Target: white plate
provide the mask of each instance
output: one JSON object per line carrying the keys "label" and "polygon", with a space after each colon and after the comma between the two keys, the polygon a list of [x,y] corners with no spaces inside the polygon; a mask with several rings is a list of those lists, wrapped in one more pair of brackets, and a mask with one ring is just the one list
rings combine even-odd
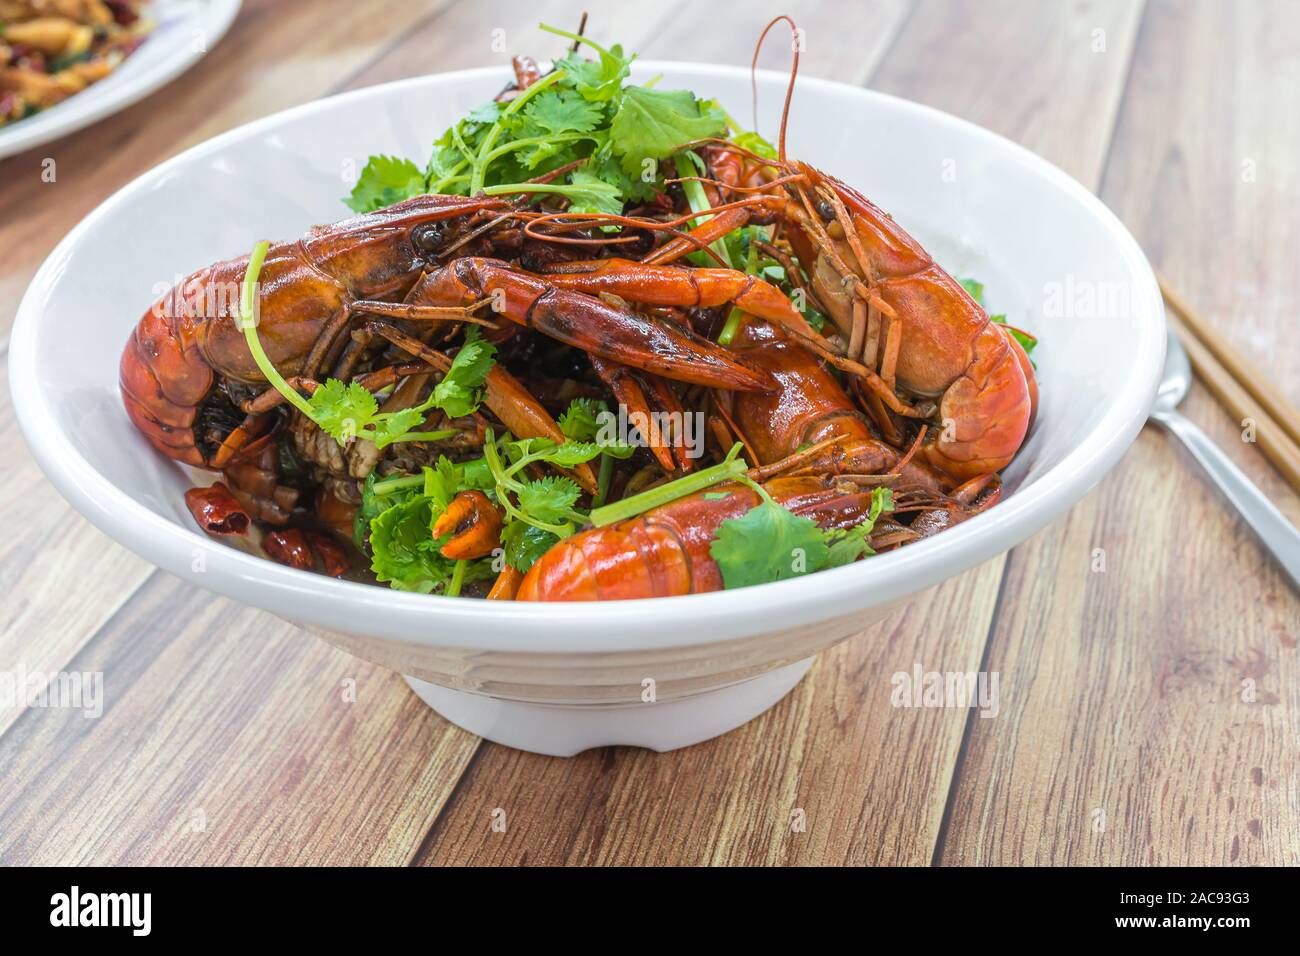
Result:
{"label": "white plate", "polygon": [[[311,225],[343,217],[344,172],[380,151],[424,161],[432,140],[452,121],[499,90],[507,75],[496,68],[414,79],[341,95],[263,119],[187,151],[128,185],[81,222],[42,266],[20,306],[10,345],[11,390],[21,427],[45,472],[74,505],[109,535],[160,566],[201,586],[299,622],[354,653],[442,687],[419,685],[422,695],[466,726],[505,742],[557,753],[617,741],[669,747],[721,731],[776,699],[798,676],[796,662],[880,619],[892,605],[1003,552],[1060,516],[1119,459],[1145,421],[1162,365],[1165,336],[1161,301],[1151,269],[1133,238],[1103,204],[1056,167],[991,132],[917,104],[830,82],[800,79],[791,118],[790,153],[834,173],[878,201],[955,273],[983,279],[991,307],[1040,335],[1040,416],[1020,456],[1006,473],[1007,498],[989,512],[928,540],[847,567],[750,589],[650,601],[538,605],[414,595],[295,571],[213,542],[198,532],[182,502],[188,476],[149,447],[121,409],[116,364],[129,331],[161,289],[206,263],[247,251],[257,239],[296,237]],[[751,96],[747,70],[664,62],[638,62],[635,76],[717,97],[739,116]],[[656,725],[654,709],[614,722],[608,706],[637,707],[646,679],[655,680],[657,699],[696,702]],[[774,133],[785,83],[781,74],[759,73],[760,128]],[[768,673],[763,694],[750,694],[743,705],[700,693]]]}
{"label": "white plate", "polygon": [[105,79],[55,106],[0,129],[0,159],[61,137],[128,107],[184,72],[211,50],[226,32],[240,8],[241,0],[154,0],[148,13],[157,26],[141,46]]}

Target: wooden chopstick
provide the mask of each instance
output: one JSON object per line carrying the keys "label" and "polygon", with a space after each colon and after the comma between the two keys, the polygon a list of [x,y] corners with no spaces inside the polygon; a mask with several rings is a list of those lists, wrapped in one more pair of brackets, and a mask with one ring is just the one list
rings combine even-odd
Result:
{"label": "wooden chopstick", "polygon": [[[1283,427],[1283,421],[1296,425],[1297,415],[1286,400],[1238,353],[1233,350],[1238,369],[1245,373],[1241,378],[1236,376],[1211,343],[1222,345],[1222,335],[1207,339],[1197,333],[1197,321],[1183,301],[1172,294],[1161,279],[1161,289],[1175,314],[1168,315],[1169,324],[1183,343],[1195,372],[1213,395],[1239,421],[1253,420],[1255,444],[1293,488],[1300,494],[1300,447],[1289,429]],[[1271,392],[1269,405],[1265,405],[1247,383]]]}
{"label": "wooden chopstick", "polygon": [[1196,335],[1224,368],[1255,400],[1258,404],[1290,438],[1293,443],[1300,447],[1300,413],[1260,371],[1257,367],[1230,343],[1221,329],[1217,330],[1201,317],[1172,289],[1163,277],[1158,277],[1159,286],[1165,299],[1181,317],[1186,327]]}

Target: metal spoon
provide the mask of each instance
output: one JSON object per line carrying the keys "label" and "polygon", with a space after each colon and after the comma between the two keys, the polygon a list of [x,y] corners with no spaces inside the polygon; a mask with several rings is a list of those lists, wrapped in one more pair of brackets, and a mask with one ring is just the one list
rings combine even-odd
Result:
{"label": "metal spoon", "polygon": [[1300,533],[1229,458],[1208,437],[1202,430],[1175,410],[1190,388],[1192,373],[1186,352],[1174,331],[1168,330],[1167,354],[1162,378],[1150,417],[1180,439],[1271,552],[1296,587],[1300,590]]}

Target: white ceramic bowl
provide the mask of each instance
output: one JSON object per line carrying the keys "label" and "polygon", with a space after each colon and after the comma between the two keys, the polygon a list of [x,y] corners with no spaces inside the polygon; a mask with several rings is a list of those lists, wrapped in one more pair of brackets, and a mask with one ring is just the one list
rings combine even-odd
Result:
{"label": "white ceramic bowl", "polygon": [[147,40],[109,76],[78,94],[33,116],[0,129],[0,159],[59,138],[124,109],[161,87],[194,65],[224,36],[240,8],[241,0],[156,0],[148,6],[148,14],[156,25]]}
{"label": "white ceramic bowl", "polygon": [[[188,581],[290,619],[355,654],[408,674],[420,695],[457,723],[507,744],[554,754],[615,742],[667,749],[720,734],[768,707],[796,682],[816,652],[877,622],[890,607],[1019,543],[1068,509],[1120,458],[1144,422],[1161,368],[1165,340],[1162,304],[1152,272],[1134,239],[1098,200],[1055,167],[1007,140],[935,110],[860,89],[801,78],[791,118],[790,151],[855,185],[892,213],[954,273],[983,279],[991,308],[1039,334],[1040,411],[1032,436],[1005,476],[1008,494],[996,508],[932,539],[850,566],[759,588],[667,599],[589,604],[514,604],[420,596],[295,571],[211,541],[197,531],[182,502],[188,474],[150,448],[124,415],[117,389],[117,359],[129,331],[162,286],[213,260],[243,253],[259,238],[285,239],[345,214],[343,169],[379,152],[425,159],[431,140],[453,120],[500,89],[507,74],[495,68],[413,79],[341,95],[266,118],[191,149],[139,178],[90,214],[55,250],[36,276],[19,309],[9,352],[14,402],[24,434],[47,475],[82,514],[124,545]],[[641,61],[635,75],[716,97],[742,116],[751,95],[747,70]],[[786,77],[764,73],[758,77],[761,129],[774,132]]]}

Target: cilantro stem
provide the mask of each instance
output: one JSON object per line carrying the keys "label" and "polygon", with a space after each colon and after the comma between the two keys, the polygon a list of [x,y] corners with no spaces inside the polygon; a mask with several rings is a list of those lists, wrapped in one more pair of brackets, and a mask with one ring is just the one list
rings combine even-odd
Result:
{"label": "cilantro stem", "polygon": [[[761,235],[766,239],[767,233],[765,227],[753,227],[749,243],[743,271],[750,275],[759,275],[759,262],[757,254],[757,236]],[[739,330],[744,313],[739,308],[732,308],[718,337],[718,343],[724,346],[729,346]]]}
{"label": "cilantro stem", "polygon": [[536,183],[518,183],[490,186],[482,189],[483,194],[488,196],[518,193],[552,193],[566,196],[577,195],[582,196],[589,188],[583,185]]}
{"label": "cilantro stem", "polygon": [[387,479],[375,483],[371,490],[374,495],[383,496],[391,494],[395,491],[410,487],[423,487],[425,479],[422,475],[413,475],[411,476],[400,476]]}
{"label": "cilantro stem", "polygon": [[462,159],[444,176],[435,182],[428,183],[427,187],[428,193],[442,193],[448,185],[458,182],[467,182],[471,179],[471,175],[460,175],[461,171],[471,163],[468,159]]}
{"label": "cilantro stem", "polygon": [[601,527],[639,515],[649,510],[698,492],[717,484],[739,478],[747,472],[746,462],[737,459],[742,446],[738,442],[732,448],[723,462],[641,493],[595,509],[590,513],[590,523],[596,527]]}
{"label": "cilantro stem", "polygon": [[611,52],[584,36],[566,31],[540,22],[537,26],[543,31],[589,46],[605,57],[614,58]]}
{"label": "cilantro stem", "polygon": [[496,498],[509,517],[522,521],[541,530],[548,531],[562,538],[571,535],[575,530],[572,524],[557,525],[541,521],[527,515],[510,500],[509,492],[518,493],[522,486],[509,475],[528,462],[526,457],[508,471],[504,467],[497,449],[494,435],[489,429],[483,447],[485,461],[496,485]]}
{"label": "cilantro stem", "polygon": [[464,580],[468,564],[468,560],[460,559],[455,562],[451,578],[445,590],[445,596],[454,597],[459,596]]}
{"label": "cilantro stem", "polygon": [[255,245],[250,257],[241,288],[240,303],[240,323],[249,349],[256,364],[268,382],[310,420],[316,420],[310,405],[280,374],[265,352],[257,334],[257,321],[255,309],[258,279],[269,247],[269,242],[261,241]]}
{"label": "cilantro stem", "polygon": [[396,441],[421,441],[430,442],[443,441],[454,437],[461,432],[457,429],[444,429],[435,431],[421,432],[407,432],[402,434]]}
{"label": "cilantro stem", "polygon": [[598,143],[598,138],[591,133],[573,132],[575,133],[559,133],[513,140],[493,149],[486,158],[486,162],[490,162],[512,151],[534,145],[575,141],[585,139],[590,139]]}
{"label": "cilantro stem", "polygon": [[[694,212],[706,212],[712,208],[704,191],[702,183],[695,180],[687,180],[681,183],[689,205]],[[674,162],[678,175],[683,178],[703,174],[703,163],[695,153],[689,150],[674,155]],[[715,250],[730,267],[734,267],[729,250],[721,238],[712,243],[710,247]],[[696,226],[713,217],[707,216],[693,221]]]}
{"label": "cilantro stem", "polygon": [[728,315],[723,327],[718,336],[718,344],[725,346],[729,346],[734,340],[735,336],[739,330],[744,313],[739,308],[733,308]]}
{"label": "cilantro stem", "polygon": [[613,456],[604,453],[601,458],[598,476],[598,488],[592,502],[592,508],[598,508],[604,504],[607,497],[612,476],[613,464]]}
{"label": "cilantro stem", "polygon": [[490,161],[489,155],[502,131],[502,121],[520,110],[530,99],[557,83],[567,75],[563,70],[555,70],[535,83],[508,104],[486,134],[477,154],[472,161],[473,169],[470,181],[469,194],[474,196],[483,188],[487,167]]}

